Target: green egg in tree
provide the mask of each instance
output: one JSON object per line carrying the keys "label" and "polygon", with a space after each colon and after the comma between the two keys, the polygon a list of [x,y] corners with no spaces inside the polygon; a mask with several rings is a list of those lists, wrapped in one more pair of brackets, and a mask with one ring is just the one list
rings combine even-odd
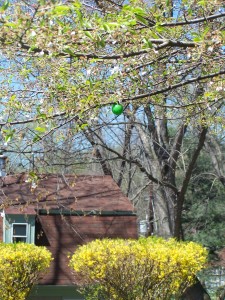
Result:
{"label": "green egg in tree", "polygon": [[112,112],[116,115],[121,115],[123,112],[123,106],[122,105],[117,103],[118,104],[114,103],[116,104],[113,104],[112,108]]}

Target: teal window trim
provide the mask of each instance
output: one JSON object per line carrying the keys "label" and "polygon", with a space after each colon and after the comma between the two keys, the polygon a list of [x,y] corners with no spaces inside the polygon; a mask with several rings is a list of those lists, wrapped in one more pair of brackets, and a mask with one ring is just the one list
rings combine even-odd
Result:
{"label": "teal window trim", "polygon": [[26,242],[34,244],[35,240],[35,215],[21,215],[5,214],[3,221],[3,242],[8,243],[12,243],[14,234],[13,233],[13,226],[16,225],[26,225]]}
{"label": "teal window trim", "polygon": [[5,244],[5,227],[6,229],[5,224],[5,212],[3,211],[1,212],[1,216],[3,219],[3,241]]}

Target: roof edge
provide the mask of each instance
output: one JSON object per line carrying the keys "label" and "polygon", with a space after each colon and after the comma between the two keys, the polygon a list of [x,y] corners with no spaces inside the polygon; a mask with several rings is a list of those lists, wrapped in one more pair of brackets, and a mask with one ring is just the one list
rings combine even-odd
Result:
{"label": "roof edge", "polygon": [[50,210],[44,209],[38,209],[37,212],[38,215],[54,215],[73,216],[136,216],[137,214],[133,211],[118,211],[92,210],[85,211],[81,210],[75,210],[57,209],[48,209]]}

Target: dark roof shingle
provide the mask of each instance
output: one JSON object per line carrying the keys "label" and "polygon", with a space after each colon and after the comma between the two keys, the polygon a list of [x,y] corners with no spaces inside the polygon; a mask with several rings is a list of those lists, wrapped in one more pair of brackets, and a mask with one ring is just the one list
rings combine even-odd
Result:
{"label": "dark roof shingle", "polygon": [[37,181],[31,181],[27,175],[23,174],[12,176],[8,176],[1,178],[1,183],[0,200],[2,208],[6,209],[8,213],[24,213],[31,214],[40,209],[58,209],[58,208],[75,211],[134,211],[134,208],[126,196],[124,196],[120,189],[111,177],[112,176],[93,176],[58,175],[52,174],[40,175]]}

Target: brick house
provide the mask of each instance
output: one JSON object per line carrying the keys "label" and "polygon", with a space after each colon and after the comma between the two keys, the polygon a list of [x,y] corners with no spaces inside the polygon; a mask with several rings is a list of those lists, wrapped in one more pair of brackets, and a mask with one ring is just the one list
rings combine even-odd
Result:
{"label": "brick house", "polygon": [[76,247],[97,238],[103,238],[107,237],[112,238],[137,238],[137,218],[133,207],[128,198],[124,196],[120,189],[110,176],[93,176],[55,175],[51,174],[41,175],[36,178],[30,178],[25,174],[19,174],[0,177],[0,183],[1,187],[0,192],[2,211],[0,221],[0,236],[1,240],[7,243],[21,241],[45,246],[52,252],[54,259],[51,265],[49,272],[45,274],[33,291],[29,299],[36,300],[69,300],[82,299],[75,287],[76,283],[68,266],[68,255],[74,252]]}

